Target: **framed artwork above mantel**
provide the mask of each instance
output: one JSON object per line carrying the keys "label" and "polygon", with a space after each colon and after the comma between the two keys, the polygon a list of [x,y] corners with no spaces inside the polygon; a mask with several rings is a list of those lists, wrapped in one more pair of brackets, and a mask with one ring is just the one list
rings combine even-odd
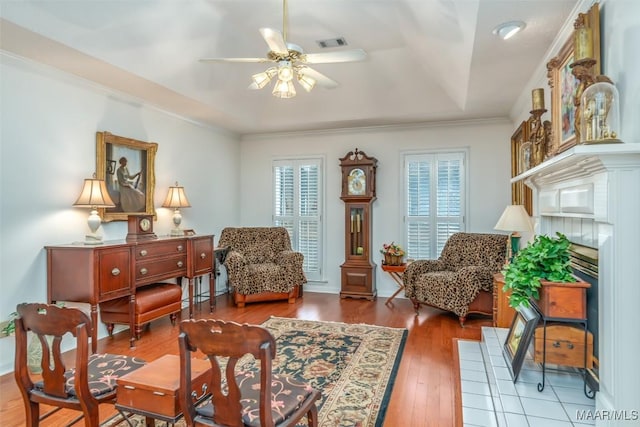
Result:
{"label": "framed artwork above mantel", "polygon": [[[579,102],[580,97],[584,88],[572,72],[572,67],[575,57],[575,37],[579,27],[585,27],[590,29],[590,55],[595,61],[592,70],[593,75],[599,75],[601,71],[600,32],[600,25],[599,4],[595,3],[587,13],[580,13],[574,23],[574,30],[555,56],[547,64],[547,73],[548,81],[551,91],[552,143],[547,155],[553,156],[574,146],[580,142],[575,129]],[[579,52],[578,57],[585,52]]]}
{"label": "framed artwork above mantel", "polygon": [[[528,162],[524,159],[526,144],[532,145],[529,141],[530,131],[530,120],[522,122],[515,131],[511,138],[511,178],[515,177],[525,172],[528,168],[527,166]],[[512,204],[517,205],[524,205],[526,211],[531,216],[533,212],[533,201],[531,188],[525,185],[523,179],[512,183]],[[528,155],[531,155],[530,150]]]}
{"label": "framed artwork above mantel", "polygon": [[108,132],[96,132],[96,177],[105,181],[110,196],[116,206],[113,208],[99,209],[99,214],[103,221],[127,221],[130,215],[156,215],[154,204],[155,173],[154,168],[155,160],[158,144],[115,135]]}

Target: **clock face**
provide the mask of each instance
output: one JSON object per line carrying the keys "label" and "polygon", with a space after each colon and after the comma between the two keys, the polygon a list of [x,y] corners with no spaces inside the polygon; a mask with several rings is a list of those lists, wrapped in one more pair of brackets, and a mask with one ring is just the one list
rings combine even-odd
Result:
{"label": "clock face", "polygon": [[151,228],[151,221],[147,218],[142,218],[140,221],[139,226],[140,224],[140,229],[145,232],[150,230]]}
{"label": "clock face", "polygon": [[364,171],[361,169],[357,168],[350,171],[348,178],[348,195],[364,195],[366,191],[366,177]]}

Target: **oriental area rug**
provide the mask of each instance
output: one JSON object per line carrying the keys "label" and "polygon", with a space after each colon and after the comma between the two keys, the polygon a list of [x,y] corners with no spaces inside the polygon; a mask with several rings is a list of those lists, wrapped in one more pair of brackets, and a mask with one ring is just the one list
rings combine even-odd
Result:
{"label": "oriental area rug", "polygon": [[[274,317],[261,324],[272,333],[277,343],[277,353],[273,363],[275,372],[309,383],[322,393],[322,398],[317,402],[319,426],[328,427],[344,426],[357,427],[378,427],[382,426],[407,335],[407,329],[392,328],[360,324],[314,321]],[[144,425],[144,418],[135,416],[131,420],[133,425]],[[128,423],[117,422],[105,425],[123,427]],[[247,359],[243,367],[254,362]],[[180,420],[176,425],[185,426],[184,421]],[[307,426],[305,418],[300,426]],[[156,421],[156,425],[161,425],[161,421]]]}

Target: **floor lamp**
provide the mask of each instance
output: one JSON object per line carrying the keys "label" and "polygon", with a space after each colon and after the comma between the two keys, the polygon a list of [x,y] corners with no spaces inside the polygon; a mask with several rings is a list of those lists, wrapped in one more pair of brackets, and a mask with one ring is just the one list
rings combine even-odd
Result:
{"label": "floor lamp", "polygon": [[530,218],[523,205],[508,205],[505,209],[494,228],[495,230],[506,231],[510,231],[510,238],[508,244],[507,255],[510,262],[516,255],[519,249],[521,236],[519,232],[533,232],[533,227]]}

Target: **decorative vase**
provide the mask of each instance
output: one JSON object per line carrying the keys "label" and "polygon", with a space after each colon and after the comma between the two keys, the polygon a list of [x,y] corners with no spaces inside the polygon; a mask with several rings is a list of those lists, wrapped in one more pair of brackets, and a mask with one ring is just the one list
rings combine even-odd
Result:
{"label": "decorative vase", "polygon": [[393,266],[397,266],[402,265],[403,261],[403,256],[400,256],[388,254],[384,253],[384,264]]}

